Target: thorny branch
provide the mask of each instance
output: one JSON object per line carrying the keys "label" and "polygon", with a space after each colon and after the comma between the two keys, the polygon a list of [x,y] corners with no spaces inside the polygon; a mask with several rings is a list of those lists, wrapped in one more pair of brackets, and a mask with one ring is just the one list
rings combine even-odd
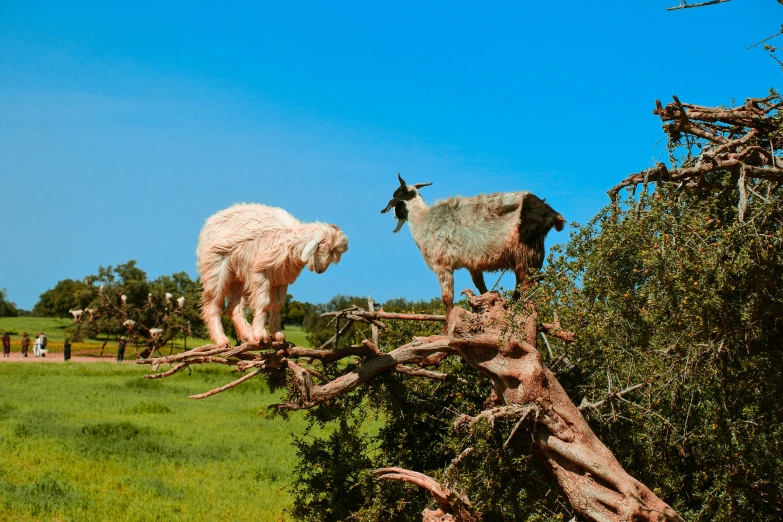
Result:
{"label": "thorny branch", "polygon": [[[597,439],[577,407],[569,398],[553,373],[544,366],[536,344],[541,330],[565,340],[573,338],[573,334],[562,329],[557,318],[549,325],[540,324],[534,303],[525,300],[515,311],[497,292],[475,296],[467,292],[468,301],[474,313],[455,306],[447,320],[448,334],[417,338],[388,352],[382,352],[371,339],[350,347],[309,349],[286,343],[247,344],[232,348],[209,345],[175,356],[139,360],[139,364],[150,364],[156,369],[163,363],[175,365],[166,374],[171,374],[189,365],[212,362],[234,365],[245,376],[216,389],[191,398],[204,398],[238,385],[264,371],[273,369],[291,372],[298,394],[287,402],[273,406],[282,410],[306,409],[331,400],[362,385],[381,373],[395,371],[418,377],[440,379],[449,377],[420,365],[440,363],[444,355],[457,355],[491,381],[495,406],[473,417],[463,415],[459,421],[467,428],[484,418],[491,423],[498,418],[516,419],[516,424],[506,440],[507,447],[525,420],[529,420],[533,453],[549,466],[575,511],[589,519],[613,522],[680,522],[681,517],[644,485],[628,475],[610,451]],[[414,483],[427,489],[438,502],[438,510],[424,510],[424,520],[428,522],[462,521],[471,522],[480,519],[470,511],[467,499],[455,494],[425,475],[398,468],[379,470],[378,478]],[[343,374],[331,380],[312,366],[313,361],[334,361],[344,357],[359,358]],[[378,326],[382,313],[353,308],[335,316]],[[631,391],[632,387],[613,395],[618,397]]]}
{"label": "thorny branch", "polygon": [[724,187],[710,174],[724,172],[730,172],[743,193],[738,204],[739,221],[743,221],[748,202],[744,189],[747,178],[783,183],[783,159],[775,155],[783,146],[783,140],[777,115],[783,104],[783,100],[776,92],[764,98],[748,98],[743,105],[731,108],[702,106],[681,102],[675,95],[672,102],[664,107],[660,101],[656,101],[656,108],[653,113],[661,118],[663,127],[669,138],[670,148],[684,146],[688,149],[686,158],[679,167],[669,168],[663,163],[629,176],[607,192],[616,206],[621,188],[634,188],[638,185],[650,182],[665,183],[678,183],[678,188],[696,188],[715,189]]}

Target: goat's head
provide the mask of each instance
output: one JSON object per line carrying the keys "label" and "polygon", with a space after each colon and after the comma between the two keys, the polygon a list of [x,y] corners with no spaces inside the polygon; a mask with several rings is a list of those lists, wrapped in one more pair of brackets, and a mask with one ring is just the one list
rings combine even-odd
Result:
{"label": "goat's head", "polygon": [[346,252],[348,248],[348,240],[344,233],[335,225],[329,225],[319,224],[310,228],[311,232],[304,239],[304,245],[301,256],[301,261],[307,263],[309,271],[314,271],[319,274],[323,273],[331,263],[339,263],[342,254]]}
{"label": "goat's head", "polygon": [[407,185],[398,172],[398,178],[400,183],[400,187],[396,189],[391,200],[386,207],[380,213],[385,213],[394,207],[394,214],[398,221],[396,227],[393,232],[395,233],[399,231],[407,219],[408,213],[406,202],[411,200],[419,195],[418,189],[422,187],[431,185],[433,182]]}

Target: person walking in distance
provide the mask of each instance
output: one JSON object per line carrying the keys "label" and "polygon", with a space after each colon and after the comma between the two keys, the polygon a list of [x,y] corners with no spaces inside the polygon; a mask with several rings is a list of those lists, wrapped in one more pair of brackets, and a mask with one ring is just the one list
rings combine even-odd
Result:
{"label": "person walking in distance", "polygon": [[42,332],[41,332],[39,337],[41,341],[40,344],[40,353],[41,357],[46,357],[47,351],[48,340],[46,335]]}
{"label": "person walking in distance", "polygon": [[21,342],[21,349],[22,357],[27,357],[27,353],[29,349],[30,344],[30,340],[29,336],[27,332],[24,332],[23,335]]}
{"label": "person walking in distance", "polygon": [[9,357],[10,355],[10,345],[11,341],[9,333],[6,331],[2,336],[3,354],[4,357]]}
{"label": "person walking in distance", "polygon": [[70,341],[67,337],[64,342],[64,348],[63,352],[64,356],[64,360],[67,361],[71,358],[71,343]]}
{"label": "person walking in distance", "polygon": [[126,341],[124,336],[122,336],[118,341],[117,362],[122,362],[124,359],[124,354],[126,345]]}
{"label": "person walking in distance", "polygon": [[42,332],[39,332],[35,339],[33,349],[35,358],[36,357],[40,357],[41,355],[41,340]]}

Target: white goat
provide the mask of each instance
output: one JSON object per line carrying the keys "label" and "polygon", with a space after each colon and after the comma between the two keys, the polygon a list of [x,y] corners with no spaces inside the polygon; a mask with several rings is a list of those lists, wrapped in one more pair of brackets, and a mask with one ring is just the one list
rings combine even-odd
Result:
{"label": "white goat", "polygon": [[[237,204],[214,215],[207,220],[200,234],[197,250],[198,266],[203,281],[202,316],[213,341],[222,346],[230,345],[219,320],[227,296],[226,314],[231,316],[239,337],[250,342],[267,342],[270,335],[280,342],[284,340],[280,322],[280,310],[286,299],[288,285],[294,282],[305,266],[319,274],[323,273],[331,263],[337,263],[348,247],[347,237],[334,225],[319,223],[302,223],[282,209],[258,204]],[[255,311],[252,326],[247,322],[244,312],[247,305]],[[269,333],[264,331],[268,316]]]}
{"label": "white goat", "polygon": [[453,271],[460,268],[467,268],[478,290],[483,294],[487,291],[482,272],[512,269],[516,275],[515,298],[519,295],[518,288],[528,289],[530,285],[527,276],[530,268],[540,269],[544,259],[544,239],[551,228],[561,231],[567,221],[541,199],[528,192],[515,192],[481,195],[468,198],[456,197],[437,202],[428,207],[417,190],[432,183],[407,185],[398,173],[400,184],[383,213],[393,208],[398,222],[394,232],[398,232],[407,219],[413,237],[427,264],[438,276],[447,317],[451,311],[453,303]]}
{"label": "white goat", "polygon": [[80,322],[81,317],[84,311],[80,309],[76,310],[72,309],[69,309],[69,313],[74,317],[75,322]]}
{"label": "white goat", "polygon": [[165,297],[165,301],[167,305],[171,304],[172,294],[168,292],[166,292],[164,296]]}
{"label": "white goat", "polygon": [[130,330],[131,330],[135,327],[136,323],[135,321],[131,319],[126,319],[122,324],[128,328]]}
{"label": "white goat", "polygon": [[159,328],[151,328],[150,327],[149,332],[151,339],[158,339],[163,332],[163,329]]}
{"label": "white goat", "polygon": [[180,296],[180,297],[176,299],[178,306],[179,309],[182,309],[184,305],[185,299],[185,297],[184,296]]}
{"label": "white goat", "polygon": [[90,322],[91,321],[95,318],[94,317],[96,310],[92,308],[88,308],[84,310],[84,312],[89,314],[90,318]]}

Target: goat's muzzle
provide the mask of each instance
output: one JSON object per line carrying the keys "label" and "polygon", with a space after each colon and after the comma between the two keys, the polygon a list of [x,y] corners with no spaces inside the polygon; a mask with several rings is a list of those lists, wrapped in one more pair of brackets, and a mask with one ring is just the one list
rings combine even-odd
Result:
{"label": "goat's muzzle", "polygon": [[382,210],[381,211],[382,214],[387,212],[395,206],[399,201],[397,198],[392,198],[394,199],[391,199],[387,206]]}

